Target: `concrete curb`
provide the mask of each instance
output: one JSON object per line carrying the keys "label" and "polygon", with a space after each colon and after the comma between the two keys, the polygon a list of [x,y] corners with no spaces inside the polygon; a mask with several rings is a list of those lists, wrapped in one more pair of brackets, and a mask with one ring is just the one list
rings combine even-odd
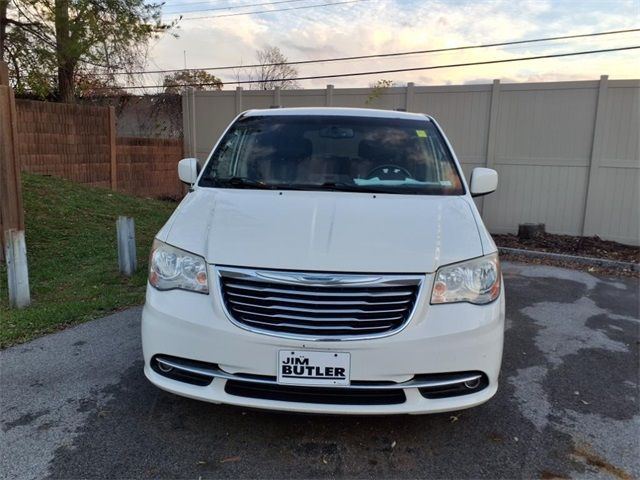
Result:
{"label": "concrete curb", "polygon": [[640,272],[640,264],[611,260],[565,254],[552,253],[541,251],[520,249],[504,247],[498,247],[499,253],[506,254],[520,255],[532,258],[543,258],[560,260],[565,261],[570,261],[582,264],[597,266],[621,270]]}

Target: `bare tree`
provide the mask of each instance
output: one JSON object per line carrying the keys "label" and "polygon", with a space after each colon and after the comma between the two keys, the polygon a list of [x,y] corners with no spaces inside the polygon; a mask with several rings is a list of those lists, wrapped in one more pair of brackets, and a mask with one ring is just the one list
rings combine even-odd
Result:
{"label": "bare tree", "polygon": [[267,46],[262,49],[256,51],[257,62],[260,66],[254,68],[245,74],[251,82],[250,89],[271,90],[279,87],[282,89],[296,89],[300,87],[295,79],[298,75],[297,69],[287,64],[288,59],[277,46]]}

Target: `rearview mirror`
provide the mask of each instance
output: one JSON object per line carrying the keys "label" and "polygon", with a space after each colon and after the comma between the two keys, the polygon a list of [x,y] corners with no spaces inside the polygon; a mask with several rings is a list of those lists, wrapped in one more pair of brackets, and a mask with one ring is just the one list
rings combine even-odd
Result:
{"label": "rearview mirror", "polygon": [[186,158],[179,161],[178,166],[178,174],[180,181],[184,183],[189,185],[193,185],[197,179],[198,173],[198,160],[195,158]]}
{"label": "rearview mirror", "polygon": [[471,177],[470,188],[471,194],[473,197],[485,195],[493,192],[497,189],[498,181],[498,174],[495,170],[487,168],[479,168],[481,167],[473,169]]}
{"label": "rearview mirror", "polygon": [[345,139],[354,137],[354,130],[351,128],[347,128],[334,126],[330,126],[322,129],[319,133],[320,137],[324,138],[339,139]]}

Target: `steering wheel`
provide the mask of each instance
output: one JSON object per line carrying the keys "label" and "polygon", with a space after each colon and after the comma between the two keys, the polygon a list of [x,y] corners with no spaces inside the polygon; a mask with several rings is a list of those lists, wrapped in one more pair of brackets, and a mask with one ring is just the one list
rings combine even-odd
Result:
{"label": "steering wheel", "polygon": [[374,168],[367,174],[366,178],[369,179],[376,177],[380,178],[382,180],[403,180],[406,178],[413,178],[412,174],[405,168],[401,166],[392,164],[383,164],[385,165],[380,165]]}

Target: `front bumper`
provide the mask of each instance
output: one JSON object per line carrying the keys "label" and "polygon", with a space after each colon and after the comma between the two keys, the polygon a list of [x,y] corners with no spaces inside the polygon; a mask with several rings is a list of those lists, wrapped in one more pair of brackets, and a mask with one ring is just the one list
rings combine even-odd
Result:
{"label": "front bumper", "polygon": [[[177,290],[160,292],[149,286],[142,318],[142,337],[146,376],[153,383],[164,390],[194,399],[256,408],[303,412],[343,414],[367,414],[432,413],[469,408],[483,403],[492,397],[497,390],[502,353],[504,324],[504,293],[492,304],[481,306],[464,303],[430,306],[428,299],[431,278],[427,278],[412,318],[405,329],[388,337],[365,340],[333,341],[310,341],[281,338],[247,331],[235,325],[227,318],[216,290],[206,295]],[[489,385],[475,393],[445,398],[425,398],[417,388],[403,388],[406,400],[398,404],[360,405],[326,404],[256,398],[229,394],[224,388],[229,378],[217,377],[208,385],[200,386],[165,377],[149,366],[156,354],[214,364],[229,375],[250,375],[272,378],[276,376],[278,351],[284,349],[347,352],[351,354],[351,382],[409,382],[417,375],[475,371],[485,373]]]}

